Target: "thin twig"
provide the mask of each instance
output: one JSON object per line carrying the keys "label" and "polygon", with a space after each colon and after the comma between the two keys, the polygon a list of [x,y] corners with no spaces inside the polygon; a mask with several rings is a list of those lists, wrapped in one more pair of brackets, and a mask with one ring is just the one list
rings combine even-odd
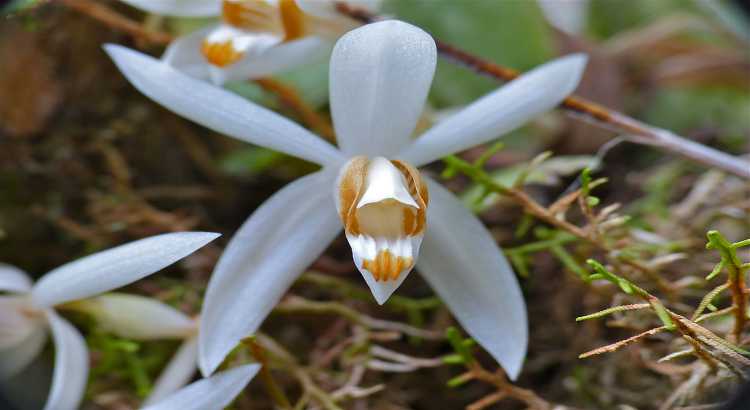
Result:
{"label": "thin twig", "polygon": [[125,32],[139,39],[145,40],[151,43],[164,45],[168,44],[173,40],[172,36],[166,33],[146,30],[141,24],[123,16],[100,2],[89,0],[57,0],[62,4],[103,23],[108,26],[114,29]]}
{"label": "thin twig", "polygon": [[273,93],[279,98],[280,102],[295,111],[303,122],[320,135],[329,141],[335,142],[335,136],[333,128],[329,120],[319,114],[303,100],[295,89],[277,80],[271,78],[255,79],[254,82],[265,90]]}
{"label": "thin twig", "polygon": [[[573,95],[562,102],[562,108],[600,127],[626,134],[631,134],[639,138],[630,141],[654,146],[710,167],[716,168],[750,180],[750,162],[684,138],[669,131],[649,125],[623,114],[578,96]],[[508,81],[515,79],[520,75],[518,71],[490,62],[468,53],[454,46],[435,38],[438,51],[444,57],[474,70],[480,74],[497,80]],[[364,23],[376,22],[380,17],[358,8],[354,8],[342,2],[337,2],[336,7],[339,12]]]}

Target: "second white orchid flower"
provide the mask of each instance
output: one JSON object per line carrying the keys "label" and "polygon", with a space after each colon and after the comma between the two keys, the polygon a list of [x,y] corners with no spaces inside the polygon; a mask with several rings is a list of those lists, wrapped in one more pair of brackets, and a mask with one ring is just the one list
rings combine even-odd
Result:
{"label": "second white orchid flower", "polygon": [[[121,0],[145,11],[158,14],[185,17],[221,17],[221,22],[179,38],[170,44],[162,58],[165,62],[193,76],[220,84],[228,81],[253,79],[280,73],[309,62],[330,49],[333,40],[359,24],[335,11],[335,0]],[[376,11],[382,0],[346,0],[342,2],[370,11]]]}
{"label": "second white orchid flower", "polygon": [[539,67],[482,98],[413,139],[411,135],[422,112],[436,66],[436,45],[432,38],[420,29],[399,21],[385,21],[361,27],[343,36],[334,47],[330,68],[330,101],[339,150],[287,119],[227,91],[196,80],[147,55],[117,45],[105,46],[115,63],[137,89],[169,109],[218,132],[321,164],[323,169],[289,184],[257,209],[230,241],[211,278],[202,310],[198,361],[205,376],[213,372],[240,340],[255,331],[298,276],[324,251],[343,227],[352,249],[354,260],[378,303],[384,303],[415,266],[441,297],[468,333],[493,355],[513,379],[519,374],[527,348],[527,322],[525,305],[516,277],[490,233],[460,201],[440,184],[421,175],[416,167],[496,138],[559,104],[578,84],[587,59],[582,55],[567,56]]}
{"label": "second white orchid flower", "polygon": [[[88,375],[89,363],[88,352],[84,338],[70,323],[56,313],[54,307],[127,285],[166,267],[187,256],[219,236],[215,233],[197,232],[181,232],[160,235],[136,241],[88,256],[64,265],[46,274],[33,286],[29,275],[19,269],[9,265],[0,264],[0,291],[8,294],[0,296],[0,381],[13,376],[25,368],[41,351],[47,338],[47,330],[51,330],[55,348],[55,364],[51,387],[44,410],[77,410],[83,397]],[[120,318],[127,316],[128,312],[120,312]],[[127,319],[120,324],[127,328]]]}

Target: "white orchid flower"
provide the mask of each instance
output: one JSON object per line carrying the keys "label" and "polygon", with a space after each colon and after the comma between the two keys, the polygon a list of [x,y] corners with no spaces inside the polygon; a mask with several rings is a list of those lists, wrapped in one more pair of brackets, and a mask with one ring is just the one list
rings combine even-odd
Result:
{"label": "white orchid flower", "polygon": [[210,377],[195,382],[160,400],[141,409],[142,410],[220,410],[228,406],[258,372],[261,366],[257,364],[248,364],[217,373]]}
{"label": "white orchid flower", "polygon": [[[83,397],[88,375],[89,361],[85,340],[73,326],[54,311],[56,306],[91,296],[127,285],[166,267],[192,253],[220,235],[214,233],[198,232],[181,232],[160,235],[136,241],[88,256],[66,264],[45,274],[34,286],[26,273],[9,265],[0,264],[0,290],[8,294],[0,296],[0,380],[11,377],[26,367],[41,351],[47,338],[47,330],[51,331],[55,348],[55,364],[52,383],[45,410],[76,410]],[[121,312],[125,316],[131,312]]]}
{"label": "white orchid flower", "polygon": [[424,105],[436,66],[436,47],[432,38],[420,29],[400,21],[384,21],[353,30],[340,39],[333,50],[330,72],[330,99],[339,150],[287,119],[227,91],[196,80],[147,55],[116,45],[104,46],[119,68],[138,90],[174,112],[214,130],[248,142],[274,149],[323,165],[323,169],[289,184],[258,208],[233,237],[219,261],[210,282],[201,315],[199,363],[204,375],[211,374],[241,339],[253,333],[299,275],[309,266],[344,228],[356,264],[378,303],[384,303],[415,266],[443,299],[466,331],[494,356],[512,378],[518,375],[526,352],[527,328],[525,304],[515,276],[489,232],[451,193],[435,181],[420,175],[416,167],[496,138],[559,104],[577,86],[587,59],[582,55],[571,55],[543,65],[482,98],[412,140],[411,136]]}
{"label": "white orchid flower", "polygon": [[181,345],[155,382],[151,392],[144,402],[146,405],[154,403],[171,394],[185,385],[190,381],[197,370],[198,336],[198,318],[191,318],[179,310],[160,301],[148,297],[119,293],[109,293],[103,295],[77,301],[66,304],[65,308],[84,312],[92,316],[101,328],[120,337],[140,341],[170,339],[178,339],[183,341]]}
{"label": "white orchid flower", "polygon": [[[209,79],[219,86],[227,81],[252,79],[280,73],[308,62],[325,53],[334,39],[358,25],[355,21],[335,11],[335,0],[121,0],[145,11],[165,15],[188,17],[207,16],[221,16],[221,22],[177,39],[169,46],[162,58],[166,62],[189,74],[202,79]],[[343,2],[370,11],[377,10],[382,0],[348,0]]]}

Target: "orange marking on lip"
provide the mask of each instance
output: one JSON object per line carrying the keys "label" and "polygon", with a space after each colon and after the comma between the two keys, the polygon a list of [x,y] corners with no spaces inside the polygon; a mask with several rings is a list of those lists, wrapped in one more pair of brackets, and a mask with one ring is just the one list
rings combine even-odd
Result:
{"label": "orange marking on lip", "polygon": [[282,22],[284,27],[285,35],[284,41],[289,41],[303,37],[305,34],[305,14],[297,5],[295,0],[280,0],[279,5]]}
{"label": "orange marking on lip", "polygon": [[413,258],[409,257],[395,256],[388,250],[381,250],[376,256],[374,260],[369,259],[363,260],[363,268],[369,271],[378,282],[398,279],[401,272],[413,265]]}
{"label": "orange marking on lip", "polygon": [[225,67],[234,63],[241,59],[243,55],[243,53],[236,51],[233,46],[231,40],[219,43],[210,43],[204,40],[201,47],[201,51],[207,61],[216,66],[221,67]]}

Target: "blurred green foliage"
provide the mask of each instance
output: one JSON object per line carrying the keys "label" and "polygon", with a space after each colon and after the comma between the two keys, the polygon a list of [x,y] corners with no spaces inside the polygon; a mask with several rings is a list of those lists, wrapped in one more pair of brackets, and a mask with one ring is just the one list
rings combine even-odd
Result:
{"label": "blurred green foliage", "polygon": [[[527,70],[554,57],[554,45],[550,30],[535,2],[527,1],[472,0],[469,7],[465,2],[446,0],[393,0],[386,3],[385,12],[417,25],[446,42],[460,46],[466,50],[489,60],[521,70]],[[439,108],[466,104],[498,86],[496,81],[481,77],[467,69],[441,60],[438,67],[431,95],[433,104]]]}
{"label": "blurred green foliage", "polygon": [[655,93],[644,114],[644,119],[651,124],[672,130],[678,133],[688,133],[692,131],[709,131],[713,133],[728,147],[741,150],[741,144],[747,141],[747,134],[750,129],[750,93],[742,89],[723,87],[724,88],[713,87],[683,86],[679,87],[661,88]]}

